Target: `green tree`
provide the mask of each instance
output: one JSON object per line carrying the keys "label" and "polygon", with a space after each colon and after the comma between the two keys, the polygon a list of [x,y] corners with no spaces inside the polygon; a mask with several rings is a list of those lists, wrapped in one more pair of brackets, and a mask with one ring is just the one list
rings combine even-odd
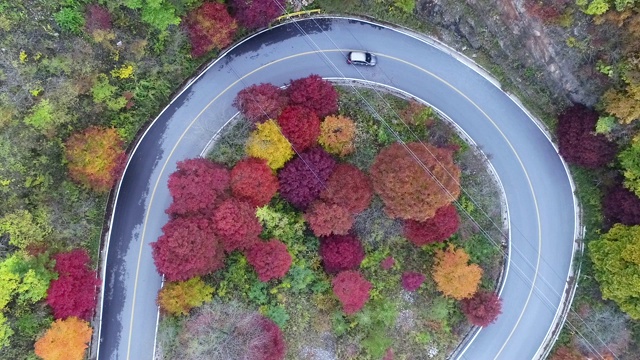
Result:
{"label": "green tree", "polygon": [[625,186],[639,196],[640,196],[640,135],[634,139],[629,147],[619,153],[618,156],[623,172]]}
{"label": "green tree", "polygon": [[30,245],[39,245],[44,244],[46,237],[51,233],[52,229],[49,224],[48,217],[44,211],[36,211],[35,216],[30,212],[26,210],[19,210],[0,218],[0,235],[9,234],[9,243],[19,248],[24,250]]}
{"label": "green tree", "polygon": [[636,320],[640,320],[640,226],[627,226],[616,224],[598,240],[592,241],[589,245],[590,256],[594,265],[596,278],[600,284],[603,298],[615,301],[620,307],[624,311]]}
{"label": "green tree", "polygon": [[13,334],[14,332],[7,322],[6,318],[2,312],[0,312],[0,349],[10,344],[9,339]]}
{"label": "green tree", "polygon": [[3,281],[0,284],[0,310],[4,310],[12,300],[17,300],[18,305],[33,304],[45,298],[51,281],[57,278],[57,274],[52,269],[52,263],[47,254],[41,254],[37,256],[31,256],[19,251],[12,254],[0,263],[0,277]]}

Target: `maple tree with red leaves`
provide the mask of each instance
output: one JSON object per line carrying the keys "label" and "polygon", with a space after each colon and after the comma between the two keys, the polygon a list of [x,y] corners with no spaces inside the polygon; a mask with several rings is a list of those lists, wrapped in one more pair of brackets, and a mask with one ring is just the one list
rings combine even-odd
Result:
{"label": "maple tree with red leaves", "polygon": [[346,270],[354,270],[358,269],[365,256],[365,252],[361,242],[355,235],[333,235],[320,240],[319,252],[323,266],[326,272],[331,274]]}
{"label": "maple tree with red leaves", "polygon": [[326,186],[320,194],[320,198],[328,203],[335,204],[347,209],[353,214],[357,214],[363,211],[369,207],[373,195],[373,191],[370,179],[366,174],[356,167],[350,164],[344,163],[340,163],[335,168],[328,180]]}
{"label": "maple tree with red leaves", "polygon": [[321,192],[326,186],[327,181],[332,173],[336,165],[336,161],[325,151],[319,147],[314,147],[301,154],[297,157],[287,163],[278,175],[280,187],[280,195],[295,207],[303,210],[307,208],[313,201],[317,199]]}
{"label": "maple tree with red leaves", "polygon": [[358,271],[342,271],[332,281],[333,292],[342,304],[343,312],[348,315],[352,315],[358,311],[365,305],[369,298],[369,293],[373,285],[365,279]]}
{"label": "maple tree with red leaves", "polygon": [[502,311],[502,301],[495,292],[480,290],[473,297],[461,300],[461,305],[462,311],[471,323],[477,326],[486,327],[495,321]]}
{"label": "maple tree with red leaves", "polygon": [[254,269],[258,275],[259,280],[263,282],[267,282],[272,279],[276,279],[284,277],[289,270],[292,263],[292,258],[287,249],[286,245],[277,239],[273,239],[266,242],[258,241],[252,245],[246,253],[246,257],[248,262]]}
{"label": "maple tree with red leaves", "polygon": [[46,331],[44,335],[37,340],[34,345],[34,351],[37,356],[44,360],[81,360],[85,359],[86,353],[93,331],[89,323],[76,317],[70,317],[64,320],[59,319],[52,323],[51,327]]}
{"label": "maple tree with red leaves", "polygon": [[55,318],[60,319],[71,317],[75,317],[86,320],[90,319],[96,306],[96,294],[101,282],[97,277],[97,273],[91,269],[89,256],[85,249],[77,249],[72,251],[63,253],[59,253],[54,256],[55,264],[54,271],[58,273],[58,279],[52,281],[48,290],[46,302],[52,309]]}
{"label": "maple tree with red leaves", "polygon": [[266,205],[278,191],[279,187],[278,179],[268,165],[266,160],[251,157],[242,160],[235,165],[230,174],[230,182],[232,194],[237,199],[251,203],[253,206],[258,207]]}
{"label": "maple tree with red leaves", "polygon": [[230,4],[235,13],[234,17],[240,24],[248,29],[255,29],[267,26],[273,20],[284,13],[286,6],[285,0],[232,0]]}
{"label": "maple tree with red leaves", "polygon": [[404,272],[401,277],[401,281],[403,289],[410,291],[415,291],[422,285],[426,278],[423,274],[415,272]]}
{"label": "maple tree with red leaves", "polygon": [[198,57],[203,55],[215,48],[223,48],[232,43],[237,27],[237,23],[229,14],[225,4],[216,2],[205,2],[199,7],[191,11],[186,17],[184,21],[185,27],[192,46],[191,56]]}
{"label": "maple tree with red leaves", "polygon": [[216,235],[211,220],[201,216],[192,216],[185,218],[180,217],[172,219],[162,228],[163,234],[156,242],[151,243],[153,259],[159,273],[164,274],[167,281],[184,281],[196,276],[204,275],[216,271],[224,266],[224,254],[221,244]]}
{"label": "maple tree with red leaves", "polygon": [[284,136],[288,139],[295,151],[300,152],[304,151],[317,143],[318,136],[320,135],[320,120],[313,110],[302,106],[287,106],[276,119]]}
{"label": "maple tree with red leaves", "polygon": [[248,346],[247,359],[266,360],[284,360],[286,353],[286,345],[282,331],[274,321],[264,316],[259,315],[255,317],[255,319],[252,325],[259,329],[262,336]]}
{"label": "maple tree with red leaves", "polygon": [[633,192],[619,184],[607,192],[604,197],[602,203],[602,207],[604,215],[611,225],[616,223],[620,223],[626,225],[640,225],[640,198]]}
{"label": "maple tree with red leaves", "polygon": [[255,215],[255,207],[248,203],[231,198],[226,200],[214,210],[212,217],[215,232],[220,239],[224,250],[229,253],[235,250],[243,250],[247,249],[257,241],[259,236],[262,231],[262,226]]}
{"label": "maple tree with red leaves", "polygon": [[332,84],[326,80],[322,79],[319,75],[311,75],[307,77],[294,80],[293,79],[287,89],[287,93],[291,104],[304,106],[313,110],[321,118],[331,114],[337,112],[338,108],[338,94]]}
{"label": "maple tree with red leaves", "polygon": [[282,89],[269,83],[261,83],[252,85],[238,92],[233,104],[242,114],[245,118],[254,123],[261,123],[270,119],[276,119],[288,103],[288,98]]}
{"label": "maple tree with red leaves", "polygon": [[327,204],[323,202],[315,202],[308,209],[304,216],[315,236],[346,235],[351,228],[354,222],[354,219],[351,213],[346,209],[338,205],[332,204]]}
{"label": "maple tree with red leaves", "polygon": [[166,211],[169,215],[180,215],[184,216],[193,215],[203,215],[210,214],[217,203],[225,197],[225,193],[229,186],[230,178],[229,171],[221,165],[215,163],[203,158],[196,158],[178,162],[176,171],[169,176],[168,185],[169,190],[173,198],[173,202]]}
{"label": "maple tree with red leaves", "polygon": [[434,217],[430,218],[423,222],[411,220],[406,220],[404,224],[404,234],[407,239],[417,246],[422,246],[437,242],[442,242],[446,240],[458,230],[459,222],[459,216],[454,205],[447,205],[437,210]]}

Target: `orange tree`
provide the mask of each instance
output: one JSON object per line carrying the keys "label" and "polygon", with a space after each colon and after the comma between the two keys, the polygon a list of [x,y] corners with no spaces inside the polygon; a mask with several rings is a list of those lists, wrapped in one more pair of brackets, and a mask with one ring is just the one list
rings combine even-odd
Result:
{"label": "orange tree", "polygon": [[70,317],[64,320],[59,319],[54,322],[44,335],[37,340],[35,344],[35,354],[45,360],[81,360],[85,358],[85,352],[92,335],[92,329],[88,322],[75,317]]}
{"label": "orange tree", "polygon": [[320,135],[318,141],[327,152],[341,156],[345,156],[353,152],[355,149],[353,142],[355,137],[356,127],[354,123],[350,118],[340,115],[334,116],[327,116],[321,124],[320,127]]}
{"label": "orange tree", "polygon": [[482,276],[482,269],[476,264],[469,264],[469,255],[461,248],[457,249],[451,244],[447,250],[437,250],[435,256],[435,264],[432,269],[432,275],[438,289],[446,296],[459,300],[471,297],[476,293]]}

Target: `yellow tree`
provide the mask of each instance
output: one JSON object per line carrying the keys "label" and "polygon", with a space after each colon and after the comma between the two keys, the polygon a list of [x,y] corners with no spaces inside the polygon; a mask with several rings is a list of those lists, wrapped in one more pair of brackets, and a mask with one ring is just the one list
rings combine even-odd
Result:
{"label": "yellow tree", "polygon": [[354,123],[350,118],[340,115],[334,116],[327,116],[321,124],[321,132],[318,141],[327,152],[341,156],[347,155],[354,151],[354,146],[353,141],[355,137],[356,128]]}
{"label": "yellow tree", "polygon": [[213,288],[202,281],[200,277],[195,277],[186,281],[172,282],[167,282],[158,294],[157,303],[163,311],[172,315],[188,315],[189,311],[193,308],[201,305],[212,300]]}
{"label": "yellow tree", "polygon": [[92,335],[92,329],[88,322],[75,317],[70,317],[64,320],[59,319],[54,322],[44,335],[37,340],[35,344],[35,354],[45,360],[83,360],[85,357],[85,352]]}
{"label": "yellow tree", "polygon": [[286,162],[293,157],[294,152],[290,143],[284,136],[276,122],[271,119],[261,124],[257,124],[256,129],[251,134],[246,145],[246,153],[250,156],[266,160],[271,169],[276,170],[283,167]]}
{"label": "yellow tree", "polygon": [[435,256],[435,263],[432,272],[433,278],[437,285],[438,290],[442,292],[445,296],[459,300],[472,297],[477,291],[483,272],[481,268],[476,264],[469,264],[469,255],[461,248],[456,249],[452,244],[447,250],[437,250]]}

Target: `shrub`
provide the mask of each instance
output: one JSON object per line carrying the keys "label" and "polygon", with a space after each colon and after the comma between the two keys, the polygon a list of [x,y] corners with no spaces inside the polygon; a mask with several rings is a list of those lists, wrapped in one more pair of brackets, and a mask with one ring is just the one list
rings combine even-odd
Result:
{"label": "shrub", "polygon": [[322,147],[329,153],[340,156],[345,156],[353,152],[355,148],[353,142],[355,137],[356,127],[354,123],[350,118],[340,115],[333,116],[327,116],[321,124],[320,127],[320,135],[318,140]]}
{"label": "shrub", "polygon": [[415,291],[422,285],[425,280],[425,276],[423,274],[415,272],[404,272],[401,277],[401,281],[403,289],[410,291]]}
{"label": "shrub", "polygon": [[304,151],[317,143],[318,136],[320,135],[320,120],[314,112],[308,108],[300,106],[287,106],[278,117],[277,121],[281,129],[283,134],[289,141],[296,152],[300,152]]}
{"label": "shrub", "polygon": [[166,211],[169,215],[206,215],[211,213],[216,204],[220,202],[224,197],[225,193],[229,186],[230,178],[229,171],[222,166],[202,158],[196,158],[177,162],[177,170],[169,176],[168,185],[169,190],[173,198],[173,202]]}
{"label": "shrub", "polygon": [[282,168],[288,160],[292,158],[294,154],[293,150],[289,141],[285,138],[276,122],[271,119],[261,124],[257,124],[257,128],[251,133],[246,146],[246,151],[249,156],[266,160],[270,168],[274,170]]}
{"label": "shrub", "polygon": [[341,163],[336,166],[334,171],[328,179],[326,186],[320,195],[321,199],[328,203],[335,204],[347,209],[353,214],[357,214],[363,211],[369,207],[373,194],[371,182],[366,174],[353,165],[344,163]]}
{"label": "shrub", "polygon": [[36,355],[45,360],[80,360],[85,359],[85,353],[93,331],[89,323],[75,317],[71,317],[64,320],[59,319],[55,321],[42,337],[35,342],[34,349]]}
{"label": "shrub", "polygon": [[418,143],[407,143],[406,147],[398,143],[394,143],[381,151],[376,157],[370,171],[375,192],[380,196],[385,205],[385,211],[390,217],[423,221],[434,216],[437,209],[449,204],[458,197],[460,190],[459,182],[460,170],[453,162],[452,150],[437,148],[428,144]]}
{"label": "shrub", "polygon": [[323,202],[314,202],[305,214],[305,218],[314,234],[319,237],[321,236],[338,235],[346,235],[353,225],[354,219],[348,210],[338,205],[331,204],[327,204]]}
{"label": "shrub", "polygon": [[123,147],[123,143],[115,128],[90,127],[82,132],[73,134],[65,143],[65,157],[68,163],[69,175],[74,181],[99,192],[106,192],[112,187],[120,175],[126,162],[126,157]]}
{"label": "shrub", "polygon": [[284,277],[290,268],[292,261],[292,257],[288,252],[285,244],[278,240],[273,239],[267,242],[258,241],[252,245],[246,253],[247,260],[253,267],[257,273],[260,281],[267,282],[270,280]]}
{"label": "shrub", "polygon": [[632,192],[621,186],[618,185],[606,193],[603,199],[603,210],[604,216],[609,220],[610,224],[619,223],[626,225],[640,225],[640,198]]}
{"label": "shrub", "polygon": [[195,277],[186,281],[174,282],[169,282],[165,283],[158,293],[157,304],[163,312],[172,315],[188,315],[190,310],[212,300],[213,288],[202,281],[200,277]]}
{"label": "shrub", "polygon": [[53,15],[55,21],[62,30],[76,35],[80,34],[85,22],[83,15],[75,8],[69,7],[65,7]]}
{"label": "shrub", "polygon": [[567,162],[589,168],[597,168],[605,165],[614,159],[616,152],[616,148],[615,144],[607,140],[605,136],[600,134],[595,135],[595,128],[598,118],[598,113],[580,104],[575,104],[558,116],[557,134],[558,138],[559,152]]}
{"label": "shrub", "polygon": [[477,326],[485,327],[493,323],[501,313],[502,305],[502,301],[495,292],[480,290],[473,297],[461,300],[461,305],[462,311],[471,323]]}
{"label": "shrub", "polygon": [[406,220],[404,224],[404,234],[407,239],[417,246],[421,246],[437,242],[443,242],[457,231],[459,224],[459,217],[454,205],[447,205],[437,210],[434,216],[422,222],[413,220]]}
{"label": "shrub", "polygon": [[81,319],[89,320],[91,317],[96,306],[96,299],[97,287],[102,283],[97,277],[96,272],[91,270],[90,263],[90,259],[86,251],[82,249],[77,249],[70,252],[57,254],[53,257],[56,262],[54,269],[58,274],[58,279],[52,281],[47,292],[47,304],[52,308],[55,318],[60,319],[71,317],[77,317]]}
{"label": "shrub", "polygon": [[432,275],[438,289],[446,296],[459,300],[471,297],[477,291],[482,275],[482,269],[476,264],[468,264],[469,260],[469,255],[462,249],[457,249],[451,244],[447,250],[437,250],[435,256],[435,263],[432,269]]}
{"label": "shrub", "polygon": [[334,169],[336,163],[334,159],[320,147],[314,147],[301,154],[296,158],[288,163],[279,173],[280,195],[286,200],[298,209],[304,209],[317,199],[321,191],[326,187],[326,183]]}
{"label": "shrub", "polygon": [[203,217],[172,218],[162,229],[164,234],[155,242],[151,243],[154,262],[159,272],[165,275],[167,281],[183,281],[193,277],[208,274],[223,267],[224,253],[210,220]]}
{"label": "shrub", "polygon": [[563,346],[559,346],[556,350],[554,354],[550,358],[550,360],[584,360],[585,358],[578,350],[573,347]]}
{"label": "shrub", "polygon": [[380,266],[382,269],[386,270],[390,270],[395,264],[395,260],[392,256],[388,256],[383,260],[381,261]]}
{"label": "shrub", "polygon": [[287,91],[291,104],[304,106],[315,111],[318,116],[322,118],[337,111],[338,107],[338,94],[332,84],[317,75],[310,75],[310,76],[291,81]]}
{"label": "shrub", "polygon": [[371,283],[366,280],[358,271],[343,271],[336,276],[332,281],[333,291],[335,295],[340,301],[342,305],[344,314],[352,315],[361,309],[369,299],[369,293],[372,287]]}
{"label": "shrub", "polygon": [[276,119],[288,102],[285,92],[277,86],[267,83],[261,83],[252,85],[240,91],[235,98],[233,105],[242,113],[245,118],[254,123],[261,123],[269,119]]}
{"label": "shrub", "polygon": [[255,209],[251,204],[237,200],[232,198],[224,201],[219,207],[214,210],[212,218],[215,231],[221,240],[224,250],[228,253],[237,249],[242,250],[249,248],[255,242],[262,231],[262,227],[255,215]]}
{"label": "shrub", "polygon": [[336,235],[321,239],[319,249],[320,256],[322,260],[323,266],[327,273],[337,273],[346,270],[354,270],[358,269],[365,256],[364,249],[359,239],[352,235]]}
{"label": "shrub", "polygon": [[232,43],[237,27],[237,23],[229,14],[226,8],[225,4],[216,2],[205,2],[199,7],[193,10],[186,16],[185,23],[186,28],[192,47],[192,56],[198,57],[203,55],[215,48],[223,48]]}
{"label": "shrub", "polygon": [[276,193],[279,187],[278,179],[273,173],[264,159],[250,158],[246,158],[235,165],[231,172],[231,190],[234,197],[241,200],[251,203],[253,206],[258,207],[266,205]]}
{"label": "shrub", "polygon": [[87,33],[92,34],[97,30],[110,30],[112,27],[111,16],[107,8],[96,4],[91,4],[87,6],[85,14],[85,29]]}
{"label": "shrub", "polygon": [[272,21],[279,16],[282,15],[286,7],[285,0],[231,0],[231,6],[235,13],[235,18],[240,24],[248,29],[255,29],[267,26]]}

